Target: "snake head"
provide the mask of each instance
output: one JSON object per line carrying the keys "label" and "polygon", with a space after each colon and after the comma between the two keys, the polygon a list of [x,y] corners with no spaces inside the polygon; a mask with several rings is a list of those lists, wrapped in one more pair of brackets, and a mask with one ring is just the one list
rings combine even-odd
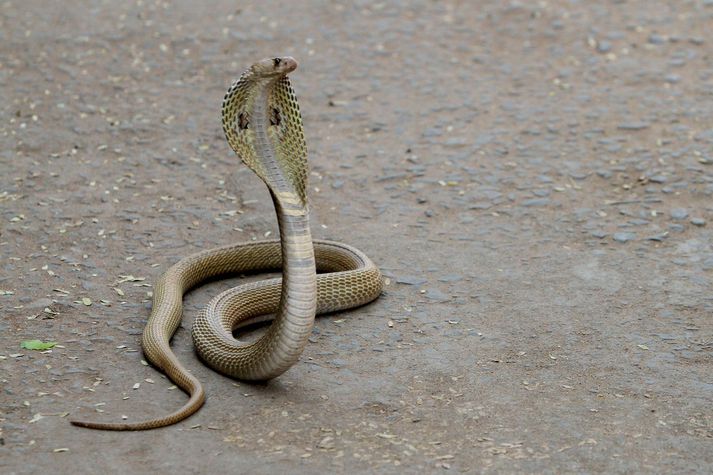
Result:
{"label": "snake head", "polygon": [[274,79],[285,76],[296,69],[298,65],[297,61],[293,58],[288,56],[283,57],[278,57],[263,59],[252,65],[250,69],[256,79]]}

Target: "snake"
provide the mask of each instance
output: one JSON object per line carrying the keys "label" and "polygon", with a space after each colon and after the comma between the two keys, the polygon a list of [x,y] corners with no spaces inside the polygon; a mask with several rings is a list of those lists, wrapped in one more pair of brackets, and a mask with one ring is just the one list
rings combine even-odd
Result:
{"label": "snake", "polygon": [[[383,279],[377,266],[361,251],[348,245],[331,241],[312,239],[309,224],[309,208],[307,200],[307,149],[299,106],[288,76],[299,65],[293,57],[266,58],[253,64],[231,85],[222,102],[222,127],[229,145],[242,162],[266,184],[274,206],[279,228],[279,240],[257,241],[228,245],[195,253],[181,259],[164,273],[155,284],[152,309],[142,335],[141,343],[145,358],[190,397],[182,407],[167,415],[143,421],[111,422],[71,420],[72,425],[92,429],[115,430],[145,430],[167,426],[182,421],[200,409],[207,398],[202,384],[178,359],[171,349],[170,341],[182,321],[182,300],[185,293],[207,281],[226,275],[281,271],[282,277],[246,283],[221,293],[211,300],[195,319],[192,330],[192,337],[197,354],[208,366],[225,375],[246,381],[265,381],[281,375],[298,361],[311,335],[316,315],[344,310],[368,304],[382,293]],[[233,332],[246,326],[271,320],[270,326],[256,341],[240,341]]]}

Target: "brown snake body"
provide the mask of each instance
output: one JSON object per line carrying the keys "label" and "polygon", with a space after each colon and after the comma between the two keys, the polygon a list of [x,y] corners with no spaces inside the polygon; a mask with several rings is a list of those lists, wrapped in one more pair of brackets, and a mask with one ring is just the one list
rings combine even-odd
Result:
{"label": "brown snake body", "polygon": [[[282,270],[283,277],[246,284],[226,291],[214,298],[195,320],[192,333],[197,352],[204,361],[218,372],[244,380],[266,380],[282,374],[298,360],[311,333],[315,314],[343,310],[365,304],[377,298],[382,288],[381,274],[371,260],[360,251],[344,244],[327,241],[311,241],[306,194],[307,167],[306,149],[299,107],[287,77],[297,66],[295,59],[285,57],[263,60],[250,67],[230,88],[223,102],[222,115],[224,132],[232,149],[268,186],[275,206],[280,232],[280,240],[231,245],[197,253],[182,259],[163,274],[155,286],[153,308],[142,337],[142,347],[147,360],[163,372],[191,397],[181,409],[166,416],[141,422],[114,423],[71,421],[75,426],[111,430],[143,430],[167,426],[187,418],[202,406],[206,397],[201,383],[183,367],[170,348],[170,340],[180,324],[182,316],[182,299],[185,292],[216,276],[246,272]],[[274,313],[274,320],[264,335],[255,342],[246,343],[233,338],[232,330],[267,318]]]}

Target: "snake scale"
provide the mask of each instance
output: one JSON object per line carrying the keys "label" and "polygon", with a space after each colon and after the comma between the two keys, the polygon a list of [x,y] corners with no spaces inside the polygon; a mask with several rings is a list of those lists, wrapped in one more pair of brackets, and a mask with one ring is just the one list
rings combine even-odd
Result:
{"label": "snake scale", "polygon": [[[111,430],[146,430],[174,424],[194,414],[205,402],[205,393],[200,382],[178,361],[169,344],[182,319],[182,299],[185,292],[217,276],[258,271],[282,271],[282,277],[250,283],[225,291],[213,299],[194,321],[192,334],[197,353],[212,369],[229,376],[246,380],[267,380],[282,374],[298,360],[309,338],[316,314],[343,310],[365,304],[377,298],[382,289],[382,278],[379,270],[367,256],[351,246],[331,241],[312,240],[309,226],[307,197],[307,153],[299,107],[287,75],[296,69],[297,63],[291,56],[260,60],[250,67],[229,89],[222,104],[222,124],[228,143],[240,159],[264,181],[270,192],[276,210],[281,240],[231,245],[196,253],[182,259],[166,271],[155,284],[153,307],[142,337],[142,347],[147,360],[164,373],[191,397],[181,409],[166,416],[140,422],[110,423],[72,420],[73,425],[89,428]],[[233,337],[233,330],[258,321],[271,319],[275,318],[263,336],[254,342],[242,342]]]}

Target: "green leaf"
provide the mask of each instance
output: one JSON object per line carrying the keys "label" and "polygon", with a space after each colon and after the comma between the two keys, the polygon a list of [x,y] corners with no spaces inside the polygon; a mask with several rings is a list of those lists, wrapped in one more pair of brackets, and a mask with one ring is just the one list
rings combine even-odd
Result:
{"label": "green leaf", "polygon": [[43,342],[40,340],[29,340],[21,342],[21,348],[32,350],[45,350],[53,348],[57,343],[55,342]]}

